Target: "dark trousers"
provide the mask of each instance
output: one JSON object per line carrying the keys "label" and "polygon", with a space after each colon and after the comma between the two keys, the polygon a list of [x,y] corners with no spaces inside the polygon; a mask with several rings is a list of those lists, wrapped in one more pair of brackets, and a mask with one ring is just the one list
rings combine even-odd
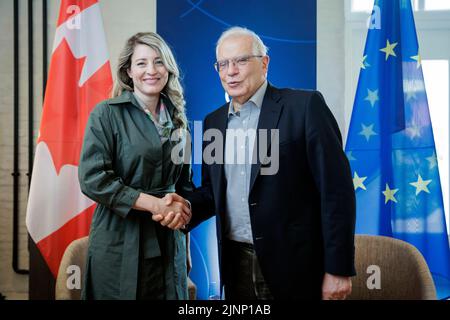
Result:
{"label": "dark trousers", "polygon": [[142,259],[140,260],[139,265],[138,281],[137,290],[137,300],[165,300],[165,281],[164,279],[165,275],[163,265],[163,261],[162,257],[154,257],[156,258]]}
{"label": "dark trousers", "polygon": [[[166,288],[165,277],[165,271],[164,264],[165,254],[164,250],[161,250],[161,256],[150,258],[144,258],[143,249],[143,234],[145,231],[144,223],[154,223],[149,216],[142,216],[141,221],[140,236],[141,240],[138,271],[137,296],[137,300],[165,300],[166,298],[165,292]],[[163,226],[156,225],[155,228],[158,241],[160,248],[165,248],[165,231]]]}
{"label": "dark trousers", "polygon": [[225,239],[223,248],[224,254],[222,263],[224,275],[225,300],[264,300],[273,299],[268,286],[263,277],[255,251],[252,245],[240,242]]}

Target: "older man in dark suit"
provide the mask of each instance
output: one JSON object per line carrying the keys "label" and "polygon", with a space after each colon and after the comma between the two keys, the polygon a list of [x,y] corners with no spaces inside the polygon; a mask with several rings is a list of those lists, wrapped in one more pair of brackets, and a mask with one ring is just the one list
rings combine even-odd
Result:
{"label": "older man in dark suit", "polygon": [[[355,275],[354,258],[355,195],[349,164],[342,149],[341,137],[336,121],[319,92],[276,88],[267,82],[269,59],[266,46],[255,33],[245,28],[233,27],[222,34],[216,48],[217,61],[215,66],[223,86],[232,100],[210,114],[204,119],[204,133],[212,138],[214,132],[220,132],[225,142],[222,150],[210,146],[221,140],[216,137],[203,143],[202,186],[186,198],[191,202],[193,214],[189,229],[216,214],[221,277],[226,299],[345,299],[351,292],[351,276]],[[168,201],[182,201],[181,197],[174,194],[168,196]],[[213,149],[212,160],[204,157]],[[170,224],[170,217],[160,222]]]}

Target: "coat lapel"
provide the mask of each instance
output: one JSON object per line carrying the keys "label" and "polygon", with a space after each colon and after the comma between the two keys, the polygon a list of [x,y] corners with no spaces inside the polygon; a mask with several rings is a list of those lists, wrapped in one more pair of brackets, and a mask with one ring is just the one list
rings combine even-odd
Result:
{"label": "coat lapel", "polygon": [[[283,106],[279,101],[281,97],[277,89],[270,85],[269,83],[266,91],[261,109],[257,130],[256,137],[256,142],[254,148],[259,147],[259,135],[260,129],[265,129],[270,138],[270,130],[278,128],[278,123],[279,119]],[[261,166],[261,159],[259,159],[259,149],[257,149],[255,154],[256,158],[256,163],[252,165],[249,191],[251,192]],[[271,141],[272,140],[268,139],[267,150],[270,150]],[[266,155],[268,153],[264,150]]]}
{"label": "coat lapel", "polygon": [[226,184],[225,180],[224,169],[225,149],[226,131],[228,123],[228,108],[229,104],[227,103],[220,108],[212,120],[211,127],[217,129],[221,132],[223,139],[222,154],[223,156],[221,160],[218,164],[211,166],[211,180],[213,184],[213,189],[215,192],[214,196],[217,201],[216,205],[220,208],[222,208],[222,206],[225,202],[225,188]]}

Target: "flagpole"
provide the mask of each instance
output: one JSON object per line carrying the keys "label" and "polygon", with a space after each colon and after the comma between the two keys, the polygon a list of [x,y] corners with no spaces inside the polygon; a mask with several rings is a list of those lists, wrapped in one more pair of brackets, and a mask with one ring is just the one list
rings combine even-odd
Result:
{"label": "flagpole", "polygon": [[33,57],[34,55],[34,47],[33,43],[34,39],[33,32],[33,0],[28,0],[28,118],[29,116],[28,123],[28,170],[27,174],[28,178],[28,190],[31,183],[31,178],[33,162],[33,150],[34,136],[33,138],[34,110],[33,106],[34,104],[34,87],[33,80],[34,71],[33,73],[34,65]]}
{"label": "flagpole", "polygon": [[19,5],[18,0],[14,0],[14,5],[14,147],[13,174],[12,172],[13,180],[13,241],[12,264],[13,270],[18,274],[28,274],[28,270],[24,270],[19,268],[18,254],[19,238],[19,183],[19,178],[20,174],[19,169],[19,98]]}
{"label": "flagpole", "polygon": [[47,51],[48,49],[48,19],[47,4],[47,0],[43,0],[42,5],[42,23],[43,21],[42,28],[42,69],[43,73],[42,96],[42,102],[44,99],[44,97],[47,79],[48,59]]}

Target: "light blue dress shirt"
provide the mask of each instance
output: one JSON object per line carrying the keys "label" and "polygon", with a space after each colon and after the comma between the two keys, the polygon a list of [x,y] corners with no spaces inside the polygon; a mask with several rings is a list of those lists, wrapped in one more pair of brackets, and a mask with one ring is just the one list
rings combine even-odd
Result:
{"label": "light blue dress shirt", "polygon": [[228,124],[226,135],[225,156],[224,170],[227,183],[226,196],[226,213],[225,234],[226,238],[236,241],[248,243],[253,243],[248,200],[252,161],[256,163],[256,159],[252,159],[253,150],[256,139],[258,122],[263,101],[267,86],[267,79],[250,99],[241,107],[240,111],[236,112],[233,107],[233,100],[229,103]]}

